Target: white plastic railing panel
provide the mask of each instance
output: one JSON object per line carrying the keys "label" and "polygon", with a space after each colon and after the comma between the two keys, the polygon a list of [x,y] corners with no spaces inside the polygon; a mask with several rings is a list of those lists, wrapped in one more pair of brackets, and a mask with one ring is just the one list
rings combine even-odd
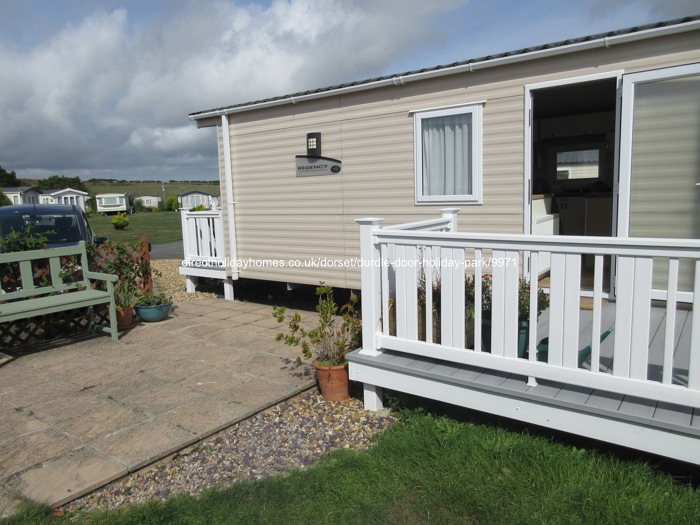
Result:
{"label": "white plastic railing panel", "polygon": [[[688,318],[692,325],[687,385],[674,380],[674,353],[678,344],[676,318],[678,259],[692,259],[696,266],[695,290],[690,299],[700,298],[700,240],[633,239],[474,234],[429,231],[437,221],[423,221],[424,231],[399,228],[381,229],[378,222],[363,229],[363,245],[373,247],[374,264],[363,272],[363,297],[379,296],[379,303],[373,313],[371,326],[363,323],[363,330],[372,333],[375,350],[388,349],[546,379],[683,404],[700,408],[700,308],[695,304]],[[536,359],[538,282],[531,281],[527,299],[530,305],[529,360],[518,356],[519,289],[525,255],[536,265],[543,253],[551,255],[548,359],[545,363]],[[650,343],[653,258],[669,260],[666,318],[662,355],[663,377],[657,381],[648,378]],[[600,336],[609,326],[602,323],[603,256],[618,256],[618,284],[613,335],[606,345],[612,360],[612,375],[602,363]],[[594,265],[590,370],[579,368],[581,271],[583,255],[591,255]],[[484,273],[492,273],[492,316],[490,353],[482,348],[482,277]],[[465,268],[474,276],[474,345],[466,349],[465,332]],[[494,260],[505,259],[510,263],[484,270],[479,263],[483,254],[490,252]],[[439,334],[434,334],[432,305],[440,300]],[[420,301],[417,292],[421,277],[426,285]],[[439,298],[434,295],[433,283],[440,282]],[[392,334],[389,325],[393,314],[397,330]],[[375,275],[368,286],[364,275]],[[425,263],[436,260],[442,263],[437,267]],[[420,322],[424,330],[419,341]],[[418,315],[420,307],[424,313],[421,320]]]}
{"label": "white plastic railing panel", "polygon": [[196,212],[182,211],[182,223],[184,255],[186,260],[203,262],[223,259],[225,257],[224,246],[223,223],[220,211],[210,211]]}

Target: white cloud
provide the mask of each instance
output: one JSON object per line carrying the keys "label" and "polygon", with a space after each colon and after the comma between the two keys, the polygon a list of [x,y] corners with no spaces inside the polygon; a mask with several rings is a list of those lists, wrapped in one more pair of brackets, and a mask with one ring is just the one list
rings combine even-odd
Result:
{"label": "white cloud", "polygon": [[[615,23],[611,29],[679,15],[696,3],[691,0],[623,0],[601,9],[601,0],[565,2],[496,0],[275,0],[265,5],[224,0],[187,0],[140,3],[127,0],[105,0],[102,11],[87,0],[65,0],[65,19],[51,20],[40,2],[0,3],[0,69],[4,74],[0,98],[0,166],[28,174],[56,173],[143,178],[143,174],[190,177],[194,173],[211,178],[217,177],[216,144],[212,130],[197,130],[187,119],[187,113],[419,67],[471,57],[477,43],[488,53],[518,47],[516,35],[530,34],[536,44],[549,41],[557,20],[565,20],[566,37],[595,32],[603,24]],[[535,4],[539,6],[536,17],[520,17],[521,11]],[[21,30],[9,30],[4,20],[24,24]]]}

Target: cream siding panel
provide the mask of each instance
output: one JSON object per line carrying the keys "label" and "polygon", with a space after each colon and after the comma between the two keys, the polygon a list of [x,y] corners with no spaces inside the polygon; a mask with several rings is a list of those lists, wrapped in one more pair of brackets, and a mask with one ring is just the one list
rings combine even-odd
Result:
{"label": "cream siding panel", "polygon": [[[460,206],[460,231],[519,233],[523,232],[524,112],[524,85],[618,70],[632,72],[700,61],[696,32],[533,61],[384,88],[328,97],[306,102],[232,114],[230,130],[239,258],[266,258],[355,257],[359,255],[359,229],[353,220],[367,215],[383,217],[387,225],[437,216],[437,209],[450,205],[415,205],[413,137],[413,110],[485,101],[483,120],[483,204]],[[316,285],[321,279],[335,286],[359,288],[359,268],[305,268],[247,269],[240,276]],[[340,175],[296,178],[294,156],[305,153],[306,132],[321,131],[324,155],[341,159],[344,165]]]}

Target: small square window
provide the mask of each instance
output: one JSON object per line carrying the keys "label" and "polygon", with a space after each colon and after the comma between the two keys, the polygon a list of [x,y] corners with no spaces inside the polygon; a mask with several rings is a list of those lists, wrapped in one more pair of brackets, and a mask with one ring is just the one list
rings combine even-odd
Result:
{"label": "small square window", "polygon": [[414,116],[416,204],[467,203],[481,203],[481,162],[482,104],[416,112]]}

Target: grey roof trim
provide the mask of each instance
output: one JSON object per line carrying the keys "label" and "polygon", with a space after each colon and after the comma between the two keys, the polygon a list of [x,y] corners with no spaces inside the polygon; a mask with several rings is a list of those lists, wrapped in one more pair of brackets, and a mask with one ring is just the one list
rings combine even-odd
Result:
{"label": "grey roof trim", "polygon": [[196,112],[189,115],[190,120],[196,120],[290,103],[294,104],[306,100],[393,85],[402,85],[409,82],[433,77],[473,71],[480,69],[574,52],[600,47],[609,47],[619,43],[640,40],[700,29],[700,14],[687,17],[561,41],[523,49],[461,61],[455,63],[374,78],[281,96]]}

